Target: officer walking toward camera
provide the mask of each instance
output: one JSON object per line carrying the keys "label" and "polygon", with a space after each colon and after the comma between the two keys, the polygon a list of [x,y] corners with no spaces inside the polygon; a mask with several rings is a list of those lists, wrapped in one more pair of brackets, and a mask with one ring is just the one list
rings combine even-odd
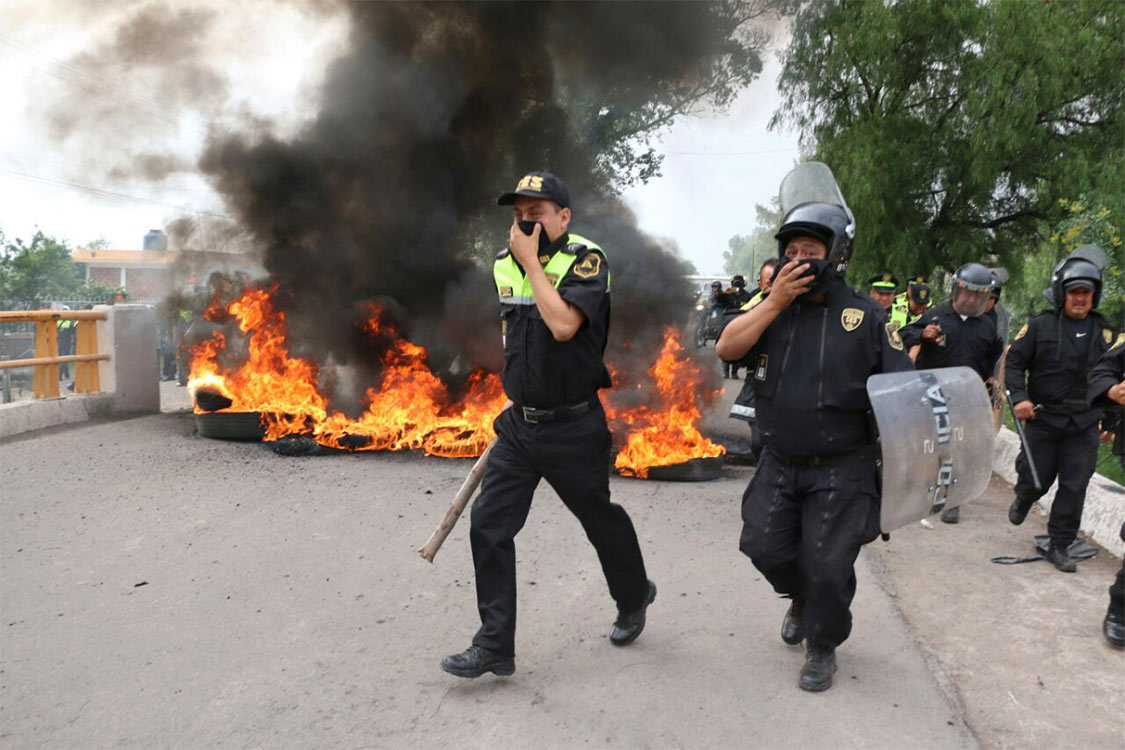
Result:
{"label": "officer walking toward camera", "polygon": [[781,637],[790,646],[807,641],[806,659],[798,681],[801,690],[822,691],[831,687],[836,664],[835,650],[851,633],[850,605],[856,588],[854,564],[862,545],[879,536],[878,449],[871,425],[866,381],[871,374],[912,369],[897,333],[887,328],[887,318],[880,304],[847,286],[843,278],[850,256],[855,222],[827,166],[813,161],[799,166],[781,183],[783,222],[778,233],[780,269],[767,298],[728,324],[715,347],[723,359],[747,363],[755,392],[756,412],[765,445],[755,474],[743,497],[740,548],[780,595],[793,600],[783,622]]}
{"label": "officer walking toward camera", "polygon": [[[903,341],[910,351],[918,369],[968,366],[978,374],[991,393],[999,392],[994,376],[995,367],[1004,350],[1004,342],[998,335],[994,324],[984,316],[990,303],[995,281],[989,270],[980,264],[968,263],[957,269],[953,277],[953,291],[950,301],[926,311],[915,321],[899,331]],[[942,511],[941,521],[954,525],[959,522],[960,506]]]}
{"label": "officer walking toward camera", "polygon": [[930,290],[924,276],[918,276],[908,282],[906,291],[896,297],[890,312],[890,320],[892,327],[896,330],[900,329],[918,319],[928,308],[931,302]]}
{"label": "officer walking toward camera", "polygon": [[[1068,553],[1069,545],[1075,540],[1082,515],[1087,485],[1096,467],[1101,409],[1088,401],[1088,375],[1092,366],[1114,345],[1116,330],[1097,310],[1103,284],[1101,267],[1079,255],[1065,258],[1053,272],[1051,295],[1055,308],[1036,314],[1020,329],[1008,351],[1005,378],[1016,416],[1025,422],[1026,444],[1015,461],[1018,474],[1014,501],[1009,510],[1010,523],[1022,525],[1033,503],[1045,494],[1057,476],[1059,484],[1051,509],[1048,527],[1050,544],[1046,557],[1059,571],[1074,572],[1077,566]],[[1027,460],[1028,450],[1037,469],[1041,487],[1036,490]]]}
{"label": "officer walking toward camera", "polygon": [[509,246],[499,253],[494,265],[494,277],[500,304],[505,357],[502,382],[511,403],[494,421],[497,435],[482,482],[481,494],[472,507],[470,536],[481,625],[467,651],[442,659],[441,669],[459,677],[474,678],[489,672],[507,676],[515,671],[516,581],[515,537],[526,520],[537,484],[545,478],[579,521],[596,550],[618,613],[608,638],[617,646],[630,644],[644,629],[646,609],[655,598],[656,587],[647,577],[635,530],[625,510],[611,501],[608,483],[611,438],[597,391],[612,384],[603,362],[610,316],[610,275],[605,252],[595,243],[568,231],[571,215],[568,191],[560,178],[544,171],[524,175],[514,190],[499,197],[499,205],[513,205],[514,218],[509,233]]}

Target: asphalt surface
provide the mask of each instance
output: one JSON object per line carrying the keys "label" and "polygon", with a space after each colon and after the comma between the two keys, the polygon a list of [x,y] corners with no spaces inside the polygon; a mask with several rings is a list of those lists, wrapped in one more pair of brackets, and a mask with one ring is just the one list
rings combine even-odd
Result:
{"label": "asphalt surface", "polygon": [[[618,747],[915,748],[1121,746],[1123,661],[1100,640],[1099,628],[1114,567],[1103,555],[1066,577],[1041,563],[1003,568],[986,562],[1039,531],[991,524],[1008,488],[998,483],[959,527],[908,530],[861,553],[853,636],[840,650],[836,687],[824,694],[807,694],[795,687],[803,651],[783,645],[777,633],[786,607],[737,549],[740,498],[753,470],[729,465],[713,483],[679,484],[612,478],[613,497],[631,512],[658,592],[644,635],[628,648],[613,648],[606,638],[615,613],[592,548],[552,490],[542,484],[518,544],[520,618],[515,676],[462,681],[438,670],[440,657],[466,648],[477,624],[467,522],[458,525],[432,566],[417,556],[471,464],[402,453],[283,458],[256,444],[223,443],[194,436],[191,414],[174,413],[46,431],[0,444],[0,748],[205,747]],[[743,425],[725,419],[720,402],[710,423],[712,432],[738,436]]]}

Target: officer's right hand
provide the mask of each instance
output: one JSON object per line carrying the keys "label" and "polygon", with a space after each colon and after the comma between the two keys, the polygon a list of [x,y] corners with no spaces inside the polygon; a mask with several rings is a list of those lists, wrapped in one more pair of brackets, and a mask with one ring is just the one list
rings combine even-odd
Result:
{"label": "officer's right hand", "polygon": [[1024,400],[1014,405],[1014,412],[1018,418],[1025,421],[1036,419],[1036,413],[1034,404],[1029,400]]}
{"label": "officer's right hand", "polygon": [[800,295],[808,291],[815,282],[815,276],[811,275],[807,276],[801,276],[811,265],[794,261],[788,261],[782,268],[775,279],[769,295],[764,299],[779,307],[787,306]]}
{"label": "officer's right hand", "polygon": [[921,337],[924,340],[934,340],[941,334],[941,328],[939,324],[933,323],[926,326],[923,330]]}

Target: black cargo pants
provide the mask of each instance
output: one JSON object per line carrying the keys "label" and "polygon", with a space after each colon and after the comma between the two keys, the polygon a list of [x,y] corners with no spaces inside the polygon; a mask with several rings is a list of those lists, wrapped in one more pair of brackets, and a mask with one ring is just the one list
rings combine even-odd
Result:
{"label": "black cargo pants", "polygon": [[1080,524],[1087,487],[1096,467],[1099,436],[1097,423],[1081,430],[1071,421],[1064,427],[1050,426],[1041,417],[1025,423],[1025,435],[1041,482],[1042,490],[1035,489],[1024,451],[1021,447],[1016,463],[1018,477],[1014,492],[1021,503],[1030,505],[1045,494],[1057,477],[1059,486],[1052,504],[1048,525],[1051,546],[1066,548],[1075,540]]}
{"label": "black cargo pants", "polygon": [[744,494],[742,504],[743,528],[739,546],[780,595],[804,599],[805,634],[809,644],[824,647],[836,647],[847,639],[851,630],[850,604],[857,588],[854,567],[861,546],[879,536],[879,497],[877,467],[874,454],[823,466],[788,464],[766,446],[759,461],[757,471]]}
{"label": "black cargo pants", "polygon": [[599,558],[611,595],[620,611],[627,612],[642,606],[648,594],[647,577],[635,530],[625,509],[611,502],[608,483],[610,440],[601,404],[574,418],[537,424],[527,423],[514,406],[504,411],[495,421],[497,436],[482,483],[481,494],[472,507],[470,539],[474,562],[479,613],[482,623],[472,643],[504,655],[514,655],[516,616],[516,560],[514,538],[526,521],[535,490],[541,478],[545,478],[582,525]]}

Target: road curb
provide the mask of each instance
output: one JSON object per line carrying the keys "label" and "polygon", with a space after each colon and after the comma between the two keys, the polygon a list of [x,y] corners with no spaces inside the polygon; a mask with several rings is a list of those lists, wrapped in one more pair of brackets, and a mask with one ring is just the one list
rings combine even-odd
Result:
{"label": "road curb", "polygon": [[[1099,474],[1095,474],[1089,483],[1080,527],[1085,534],[1116,557],[1121,558],[1125,555],[1125,544],[1120,537],[1121,524],[1125,516],[1125,488]],[[993,472],[1013,485],[1016,480],[1015,461],[1020,449],[1019,437],[1011,430],[1003,426],[995,439],[993,455]],[[1038,503],[1049,512],[1057,488],[1057,480]]]}

